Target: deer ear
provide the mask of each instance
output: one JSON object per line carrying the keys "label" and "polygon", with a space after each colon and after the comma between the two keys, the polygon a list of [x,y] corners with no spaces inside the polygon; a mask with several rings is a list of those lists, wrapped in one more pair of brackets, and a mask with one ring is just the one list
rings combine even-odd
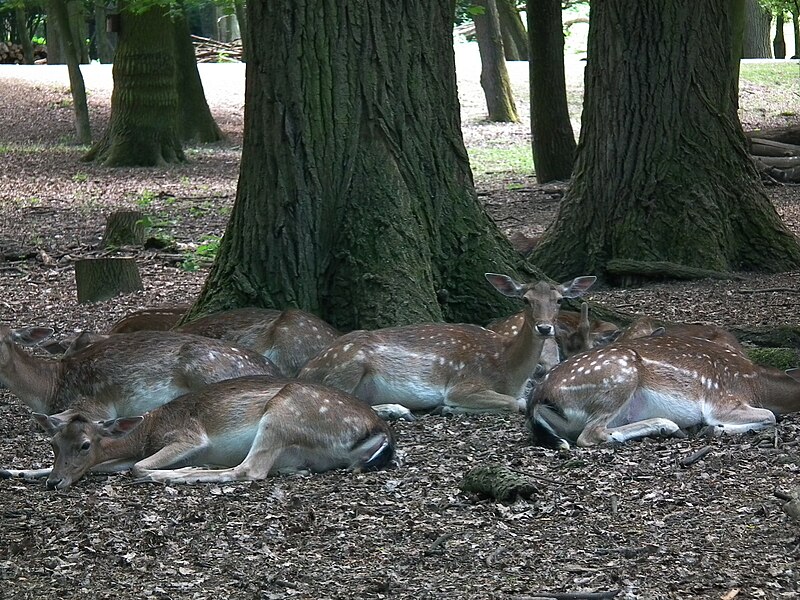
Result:
{"label": "deer ear", "polygon": [[34,412],[32,416],[42,429],[52,437],[57,433],[65,426],[66,422],[56,417]]}
{"label": "deer ear", "polygon": [[800,382],[800,368],[790,368],[785,371],[787,375]]}
{"label": "deer ear", "polygon": [[575,298],[584,294],[595,282],[597,278],[594,276],[581,276],[567,282],[562,283],[560,287],[562,288],[562,296],[568,298]]}
{"label": "deer ear", "polygon": [[125,417],[103,422],[101,424],[104,429],[105,434],[111,437],[122,437],[128,434],[134,429],[141,424],[144,420],[142,416],[136,416],[134,417]]}
{"label": "deer ear", "polygon": [[16,329],[12,331],[12,338],[14,342],[24,346],[34,346],[47,339],[53,334],[54,330],[48,327],[28,327],[26,328]]}
{"label": "deer ear", "polygon": [[487,280],[496,290],[505,295],[511,297],[520,297],[522,294],[522,288],[523,286],[510,277],[506,275],[490,273],[486,273],[485,276]]}

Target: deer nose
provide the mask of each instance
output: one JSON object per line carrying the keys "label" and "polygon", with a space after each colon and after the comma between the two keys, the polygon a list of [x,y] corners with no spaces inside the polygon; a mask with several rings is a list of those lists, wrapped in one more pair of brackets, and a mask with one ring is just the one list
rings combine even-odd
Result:
{"label": "deer nose", "polygon": [[539,334],[543,336],[550,336],[554,335],[554,327],[550,324],[542,323],[536,324],[536,329]]}
{"label": "deer nose", "polygon": [[62,481],[61,479],[54,479],[48,478],[46,482],[46,488],[49,490],[53,490],[58,489]]}

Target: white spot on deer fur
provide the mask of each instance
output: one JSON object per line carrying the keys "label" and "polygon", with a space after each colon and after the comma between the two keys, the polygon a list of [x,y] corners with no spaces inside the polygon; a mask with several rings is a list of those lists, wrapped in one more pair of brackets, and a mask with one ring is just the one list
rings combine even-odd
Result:
{"label": "white spot on deer fur", "polygon": [[327,406],[321,406],[319,409],[319,413],[322,414],[326,413],[329,409]]}
{"label": "white spot on deer fur", "polygon": [[[343,352],[348,352],[352,346],[352,343],[347,343],[342,349]],[[319,339],[319,336],[318,337]]]}
{"label": "white spot on deer fur", "polygon": [[623,358],[621,358],[617,361],[620,366],[624,367],[628,367],[628,361]]}
{"label": "white spot on deer fur", "polygon": [[312,326],[312,330],[315,332],[318,331],[318,327],[316,326]]}

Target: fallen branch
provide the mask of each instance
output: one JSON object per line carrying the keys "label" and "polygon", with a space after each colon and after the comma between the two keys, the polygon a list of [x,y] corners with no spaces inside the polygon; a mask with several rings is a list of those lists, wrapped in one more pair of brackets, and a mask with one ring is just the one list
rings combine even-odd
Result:
{"label": "fallen branch", "polygon": [[620,590],[611,590],[602,592],[536,592],[532,595],[524,596],[514,596],[511,600],[602,600],[615,598],[619,594]]}
{"label": "fallen branch", "polygon": [[687,467],[692,465],[700,461],[706,456],[713,450],[713,446],[705,446],[699,450],[687,456],[680,461],[680,465],[683,467]]}

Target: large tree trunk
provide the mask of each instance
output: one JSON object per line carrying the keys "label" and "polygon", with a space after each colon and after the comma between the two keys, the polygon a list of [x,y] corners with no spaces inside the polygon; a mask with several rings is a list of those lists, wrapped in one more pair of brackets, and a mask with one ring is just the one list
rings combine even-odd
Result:
{"label": "large tree trunk", "polygon": [[65,64],[64,55],[62,48],[62,32],[54,16],[54,10],[53,5],[57,2],[64,2],[67,0],[47,0],[46,42],[47,52],[47,65]]}
{"label": "large tree trunk", "polygon": [[771,13],[760,5],[759,0],[745,0],[745,27],[742,51],[742,58],[772,58],[770,38]]}
{"label": "large tree trunk", "polygon": [[103,64],[110,64],[113,62],[114,50],[114,46],[106,28],[106,21],[109,13],[107,9],[105,0],[95,0],[94,8],[95,24],[95,45],[99,62]]}
{"label": "large tree trunk", "polygon": [[484,280],[484,273],[523,270],[525,266],[477,202],[460,127],[452,41],[452,2],[419,0],[348,3],[284,0],[247,3],[252,45],[247,65],[244,142],[237,198],[218,258],[194,309],[195,314],[237,306],[299,307],[312,311],[342,329],[446,319],[481,323],[517,308],[500,297]]}
{"label": "large tree trunk", "polygon": [[496,0],[474,0],[474,4],[483,8],[483,12],[473,16],[481,60],[481,73],[480,80],[487,103],[488,115],[488,120],[498,122],[515,122],[519,120],[506,66],[496,4]]}
{"label": "large tree trunk", "polygon": [[582,132],[574,176],[556,219],[533,254],[533,260],[555,277],[589,273],[603,276],[610,262],[619,259],[651,263],[666,262],[718,271],[744,270],[783,271],[800,266],[800,248],[766,197],[753,164],[748,156],[732,93],[734,76],[730,3],[717,0],[681,0],[677,2],[608,0],[592,4]]}
{"label": "large tree trunk", "polygon": [[537,181],[543,183],[555,180],[566,180],[570,178],[575,158],[576,144],[570,120],[567,101],[564,62],[564,41],[560,0],[527,0],[528,28],[531,52],[529,63],[532,148]]}
{"label": "large tree trunk", "polygon": [[175,66],[175,31],[173,23],[162,8],[154,7],[143,13],[134,13],[123,9],[120,13],[120,34],[113,67],[114,88],[112,94],[110,124],[104,136],[83,159],[96,160],[107,166],[156,166],[183,161],[184,157],[179,135],[178,106]]}
{"label": "large tree trunk", "polygon": [[[79,49],[75,46],[73,37],[65,34],[62,38],[64,54],[67,63],[70,86],[75,116],[76,134],[76,141],[80,144],[91,144],[91,132],[86,91],[84,82],[79,63]],[[61,31],[69,31],[69,15],[66,0],[51,0],[49,4],[50,15]]]}
{"label": "large tree trunk", "polygon": [[206,99],[198,70],[195,52],[191,39],[188,22],[183,12],[174,16],[176,57],[176,84],[178,93],[179,125],[181,140],[185,142],[195,141],[205,143],[218,142],[223,136],[212,115]]}
{"label": "large tree trunk", "polygon": [[523,23],[518,10],[516,0],[497,0],[497,8],[503,42],[503,46],[506,60],[513,61],[524,61],[528,60],[529,55],[527,31]]}

